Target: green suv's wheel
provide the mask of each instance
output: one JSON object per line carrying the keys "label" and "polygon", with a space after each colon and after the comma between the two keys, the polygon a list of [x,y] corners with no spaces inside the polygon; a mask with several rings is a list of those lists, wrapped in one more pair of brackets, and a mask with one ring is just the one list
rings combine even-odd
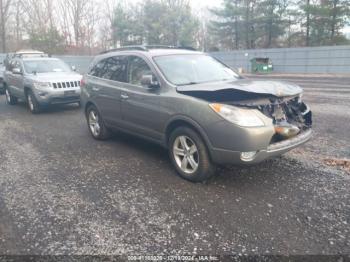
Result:
{"label": "green suv's wheel", "polygon": [[6,99],[7,104],[12,105],[13,105],[17,104],[17,100],[18,101],[16,97],[12,96],[8,89],[6,87],[5,91]]}
{"label": "green suv's wheel", "polygon": [[98,140],[104,140],[109,138],[110,136],[110,132],[105,125],[102,118],[100,114],[95,106],[91,105],[92,106],[89,106],[86,112],[87,119],[89,130],[93,137],[94,138]]}
{"label": "green suv's wheel", "polygon": [[32,91],[30,90],[28,90],[26,94],[27,102],[29,109],[32,112],[30,113],[36,114],[40,112],[40,108],[39,104],[36,99]]}
{"label": "green suv's wheel", "polygon": [[208,151],[202,139],[196,132],[191,129],[187,127],[180,127],[175,130],[172,133],[169,140],[169,154],[172,162],[180,176],[184,178],[193,182],[199,182],[204,181],[210,178],[215,172],[215,167],[212,163],[209,156]]}

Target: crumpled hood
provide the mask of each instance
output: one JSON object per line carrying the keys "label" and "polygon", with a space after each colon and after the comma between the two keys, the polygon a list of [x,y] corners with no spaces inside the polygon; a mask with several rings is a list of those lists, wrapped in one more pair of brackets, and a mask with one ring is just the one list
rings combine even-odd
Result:
{"label": "crumpled hood", "polygon": [[204,91],[204,92],[228,90],[237,90],[251,93],[268,95],[272,95],[277,97],[281,97],[294,96],[302,93],[301,87],[291,83],[279,81],[253,80],[243,79],[239,79],[239,80],[228,82],[208,83],[193,85],[178,86],[176,91],[183,92],[199,92]]}
{"label": "crumpled hood", "polygon": [[74,72],[56,72],[52,73],[39,73],[35,75],[31,75],[29,78],[34,81],[43,82],[55,82],[74,81],[79,81],[82,79],[82,75],[79,74]]}

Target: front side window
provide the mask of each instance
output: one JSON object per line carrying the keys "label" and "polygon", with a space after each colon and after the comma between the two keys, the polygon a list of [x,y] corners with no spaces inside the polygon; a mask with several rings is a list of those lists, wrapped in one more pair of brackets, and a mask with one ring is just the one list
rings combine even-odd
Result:
{"label": "front side window", "polygon": [[23,62],[23,63],[25,71],[30,74],[37,73],[42,73],[67,72],[71,72],[71,68],[61,60],[27,60]]}
{"label": "front side window", "polygon": [[143,75],[153,75],[153,74],[150,68],[146,62],[141,58],[140,57],[132,56],[129,60],[129,61],[128,82],[133,85],[141,86],[141,80]]}
{"label": "front side window", "polygon": [[154,58],[154,60],[169,82],[176,85],[183,85],[196,84],[210,82],[214,82],[228,80],[235,80],[239,78],[239,75],[234,72],[233,70],[221,63],[215,59],[207,55],[200,55],[175,55],[159,56]]}

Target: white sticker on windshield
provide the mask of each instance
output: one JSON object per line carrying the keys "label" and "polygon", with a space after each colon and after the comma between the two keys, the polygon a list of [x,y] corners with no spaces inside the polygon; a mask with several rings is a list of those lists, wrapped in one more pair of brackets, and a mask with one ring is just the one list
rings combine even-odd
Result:
{"label": "white sticker on windshield", "polygon": [[63,70],[59,68],[55,68],[57,69],[53,69],[53,72],[62,72]]}

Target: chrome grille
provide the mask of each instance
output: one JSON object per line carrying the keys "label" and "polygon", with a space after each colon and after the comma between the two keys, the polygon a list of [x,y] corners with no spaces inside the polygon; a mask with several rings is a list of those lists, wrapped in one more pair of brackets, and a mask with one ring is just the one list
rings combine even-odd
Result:
{"label": "chrome grille", "polygon": [[80,85],[80,81],[68,81],[66,82],[62,82],[52,83],[54,89],[63,89],[61,88],[65,89],[68,88],[79,87]]}

